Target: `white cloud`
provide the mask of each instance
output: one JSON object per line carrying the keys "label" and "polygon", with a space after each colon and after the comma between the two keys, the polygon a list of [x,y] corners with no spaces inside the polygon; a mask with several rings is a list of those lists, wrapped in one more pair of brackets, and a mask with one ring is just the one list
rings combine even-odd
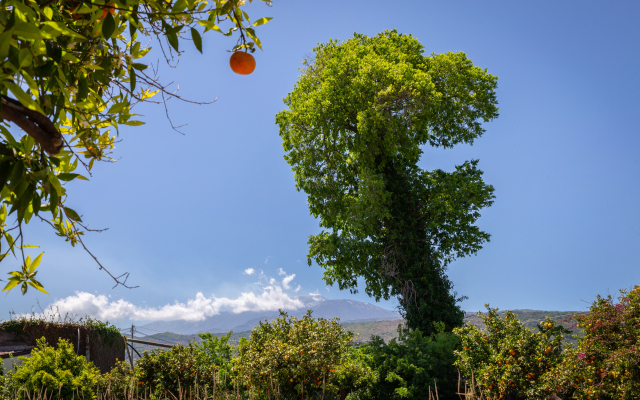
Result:
{"label": "white cloud", "polygon": [[245,270],[244,273],[248,275],[253,275],[255,273],[255,269],[253,268],[249,268]]}
{"label": "white cloud", "polygon": [[286,271],[285,271],[281,268],[279,268],[278,271],[278,275],[286,275]]}
{"label": "white cloud", "polygon": [[264,264],[268,264],[270,258],[272,258],[271,256],[267,256],[265,259]]}
{"label": "white cloud", "polygon": [[240,294],[239,298],[233,299],[213,296],[207,298],[199,291],[194,298],[184,303],[176,302],[159,307],[137,306],[125,300],[110,301],[106,295],[96,295],[85,292],[78,292],[74,295],[54,302],[45,314],[50,314],[52,309],[64,316],[67,312],[71,315],[88,316],[104,321],[117,322],[126,319],[137,321],[170,320],[201,321],[208,317],[219,313],[223,308],[235,313],[250,311],[273,311],[282,308],[294,309],[302,307],[303,303],[295,297],[290,297],[278,286],[266,286],[260,294],[249,292]]}
{"label": "white cloud", "polygon": [[295,288],[294,292],[297,293],[301,290],[301,286],[299,284],[296,289]]}
{"label": "white cloud", "polygon": [[285,276],[282,281],[282,287],[288,290],[291,289],[290,285],[289,285],[294,278],[295,278],[296,274],[293,274],[289,276]]}

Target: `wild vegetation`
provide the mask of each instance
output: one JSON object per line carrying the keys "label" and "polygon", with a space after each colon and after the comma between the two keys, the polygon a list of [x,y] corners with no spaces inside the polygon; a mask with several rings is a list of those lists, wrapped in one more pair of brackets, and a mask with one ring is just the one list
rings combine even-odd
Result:
{"label": "wild vegetation", "polygon": [[497,309],[488,308],[488,312],[477,316],[485,323],[481,328],[471,323],[446,333],[444,324],[436,322],[433,334],[425,335],[418,329],[399,329],[399,337],[386,342],[375,335],[368,343],[356,343],[352,334],[334,320],[314,319],[310,313],[298,319],[283,313],[277,320],[262,323],[235,346],[229,343],[230,335],[200,334],[201,342],[145,352],[133,369],[121,361],[111,372],[102,375],[82,357],[78,357],[69,343],[61,340],[56,350],[40,341],[32,357],[2,378],[2,399],[27,398],[174,399],[351,399],[455,399],[462,393],[469,399],[524,399],[539,400],[551,398],[585,400],[640,399],[640,285],[628,292],[623,289],[617,302],[610,296],[594,301],[589,312],[575,315],[576,323],[583,331],[576,344],[562,344],[569,331],[558,321],[548,318],[539,321],[535,330],[526,327],[513,312],[498,313]]}

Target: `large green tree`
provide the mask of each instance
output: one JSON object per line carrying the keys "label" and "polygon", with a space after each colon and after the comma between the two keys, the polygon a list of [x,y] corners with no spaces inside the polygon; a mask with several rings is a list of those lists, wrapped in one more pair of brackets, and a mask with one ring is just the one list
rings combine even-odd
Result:
{"label": "large green tree", "polygon": [[[13,254],[22,266],[11,273],[4,292],[20,285],[24,294],[29,286],[45,291],[35,276],[42,254],[33,260],[24,254],[25,225],[34,217],[48,223],[56,233],[74,246],[79,243],[86,249],[81,237],[87,229],[78,213],[67,205],[68,192],[64,182],[88,178],[95,161],[115,161],[109,156],[122,126],[141,126],[132,111],[133,105],[142,102],[163,103],[171,97],[181,99],[176,93],[158,80],[157,72],[144,57],[150,50],[150,39],[156,40],[167,62],[175,63],[188,40],[202,53],[202,34],[212,29],[230,37],[236,32],[239,41],[231,50],[252,51],[261,46],[253,28],[269,21],[268,17],[251,22],[244,8],[246,0],[0,0],[0,261]],[[116,276],[110,274],[117,284],[126,285],[127,274]]]}
{"label": "large green tree", "polygon": [[356,291],[359,277],[364,279],[366,293],[378,300],[396,295],[410,327],[434,333],[433,321],[443,321],[448,331],[462,323],[463,313],[445,271],[451,260],[477,252],[490,236],[473,225],[480,215],[479,210],[492,204],[493,187],[484,183],[476,160],[465,162],[450,173],[442,170],[425,171],[417,166],[425,145],[448,148],[461,143],[471,144],[485,132],[480,124],[498,117],[496,97],[497,78],[472,64],[464,53],[423,55],[423,46],[414,37],[389,30],[374,37],[357,34],[346,42],[335,40],[315,47],[313,56],[305,60],[302,73],[294,89],[284,100],[288,108],[276,116],[288,162],[294,171],[297,189],[307,193],[311,214],[320,219],[321,233],[310,236],[308,260],[325,268],[324,279],[329,284],[337,283],[341,289]]}

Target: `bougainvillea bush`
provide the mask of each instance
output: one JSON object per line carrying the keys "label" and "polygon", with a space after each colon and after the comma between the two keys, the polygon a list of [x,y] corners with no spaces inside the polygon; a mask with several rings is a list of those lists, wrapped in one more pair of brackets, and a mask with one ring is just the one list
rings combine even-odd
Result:
{"label": "bougainvillea bush", "polygon": [[583,399],[618,399],[623,400],[640,399],[640,286],[635,286],[632,291],[621,290],[619,301],[615,303],[611,296],[604,298],[599,295],[593,303],[588,314],[573,316],[578,322],[577,327],[583,328],[583,335],[579,340],[576,348],[570,347],[565,353],[561,363],[548,375],[546,381],[562,398]]}
{"label": "bougainvillea bush", "polygon": [[[353,334],[344,331],[338,320],[314,319],[310,311],[301,318],[291,317],[281,311],[280,317],[269,323],[262,323],[253,330],[249,340],[241,341],[238,347],[237,370],[246,386],[246,390],[255,398],[266,398],[272,394],[277,398],[301,398],[324,393],[331,388],[330,381],[337,368],[345,359],[347,351],[353,340]],[[358,379],[353,376],[349,379]]]}
{"label": "bougainvillea bush", "polygon": [[544,379],[544,375],[560,363],[563,357],[562,348],[562,341],[567,330],[548,318],[538,325],[538,332],[534,332],[521,324],[514,313],[507,311],[502,318],[498,314],[498,309],[492,309],[486,304],[488,311],[486,315],[477,313],[485,324],[484,330],[468,323],[463,328],[457,328],[453,331],[460,339],[462,348],[455,351],[456,357],[455,364],[469,382],[473,381],[487,397],[501,398],[544,399],[554,391]]}

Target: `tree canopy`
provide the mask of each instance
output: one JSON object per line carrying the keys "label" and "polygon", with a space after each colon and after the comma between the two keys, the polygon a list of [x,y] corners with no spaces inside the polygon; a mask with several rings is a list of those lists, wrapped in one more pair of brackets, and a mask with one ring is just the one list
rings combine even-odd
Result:
{"label": "tree canopy", "polygon": [[[188,40],[202,53],[202,33],[212,30],[229,37],[238,32],[239,38],[232,51],[253,51],[261,45],[254,28],[268,22],[271,18],[261,18],[252,22],[244,9],[244,0],[3,0],[0,9],[0,243],[0,261],[11,254],[21,261],[21,269],[12,272],[4,292],[20,285],[23,293],[31,286],[46,293],[34,276],[43,254],[32,260],[24,255],[25,244],[23,226],[36,217],[48,223],[56,233],[74,246],[79,243],[86,249],[81,237],[87,229],[78,212],[67,206],[69,194],[64,183],[79,179],[87,180],[95,161],[115,161],[110,156],[122,126],[138,126],[143,124],[131,110],[139,102],[163,103],[170,97],[182,99],[159,81],[157,71],[143,58],[152,49],[146,44],[152,39],[156,39],[168,64],[174,63]],[[109,273],[117,284],[126,285],[127,274],[116,276]]]}
{"label": "tree canopy", "polygon": [[307,194],[311,214],[320,220],[321,233],[309,237],[309,266],[313,260],[325,269],[324,278],[328,284],[337,283],[341,289],[357,290],[357,279],[364,278],[365,292],[377,300],[397,295],[410,327],[420,327],[428,333],[435,332],[431,322],[442,321],[448,330],[462,322],[463,314],[445,272],[447,265],[456,258],[476,253],[490,237],[475,225],[480,209],[492,205],[494,188],[484,183],[477,160],[467,161],[450,172],[441,170],[425,171],[417,166],[425,145],[447,148],[463,143],[471,144],[486,131],[481,124],[498,117],[496,96],[497,78],[472,63],[464,53],[423,55],[423,46],[413,36],[387,31],[372,38],[359,34],[343,42],[334,40],[316,47],[312,56],[304,61],[301,75],[293,90],[284,100],[288,108],[275,116],[288,162],[295,173],[296,187]]}

